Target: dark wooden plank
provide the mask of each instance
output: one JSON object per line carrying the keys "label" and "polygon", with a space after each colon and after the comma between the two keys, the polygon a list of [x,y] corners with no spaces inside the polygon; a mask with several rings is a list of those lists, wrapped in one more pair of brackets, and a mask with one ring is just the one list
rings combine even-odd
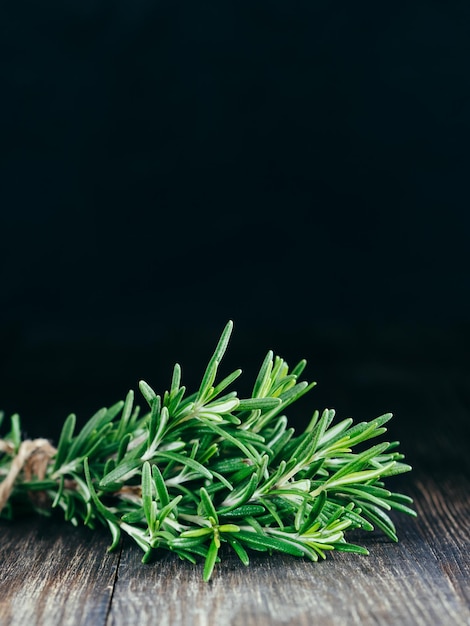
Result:
{"label": "dark wooden plank", "polygon": [[344,554],[331,555],[327,561],[318,564],[287,557],[255,557],[248,568],[238,565],[234,557],[219,565],[213,578],[208,584],[201,582],[202,567],[188,565],[175,558],[165,557],[155,564],[144,566],[140,563],[141,552],[133,546],[124,547],[108,623],[113,626],[122,626],[133,623],[141,625],[178,626],[194,625],[205,626],[254,626],[286,624],[301,626],[319,623],[329,626],[350,625],[422,625],[467,626],[470,622],[468,581],[470,577],[467,538],[470,532],[470,510],[467,495],[470,484],[465,478],[440,484],[423,476],[409,483],[407,491],[415,497],[419,520],[395,515],[400,541],[395,544],[374,533],[360,535],[360,542],[371,550],[368,557]]}
{"label": "dark wooden plank", "polygon": [[2,539],[0,551],[0,622],[2,626],[18,624],[111,624],[118,626],[131,623],[200,624],[310,624],[312,615],[326,624],[468,624],[470,619],[468,539],[470,529],[469,482],[464,476],[448,478],[438,482],[433,478],[419,475],[402,487],[415,497],[419,520],[395,516],[401,543],[392,544],[377,535],[362,535],[359,540],[371,550],[370,556],[332,555],[325,563],[315,564],[286,557],[255,557],[249,568],[242,568],[233,557],[220,566],[210,584],[201,582],[201,570],[169,556],[150,566],[140,564],[141,552],[130,543],[124,548],[109,618],[106,622],[118,556],[106,554],[107,535],[43,520],[35,520],[1,525]]}
{"label": "dark wooden plank", "polygon": [[377,533],[363,533],[353,538],[371,551],[368,557],[336,553],[320,564],[287,557],[254,556],[246,569],[232,556],[218,566],[209,584],[201,582],[202,565],[192,566],[168,555],[152,565],[141,565],[141,550],[125,540],[122,555],[105,553],[110,540],[106,530],[93,532],[54,521],[40,519],[0,524],[0,626],[58,626],[64,624],[122,625],[217,626],[309,625],[316,622],[328,626],[342,625],[465,626],[470,625],[470,545],[469,458],[467,452],[470,397],[467,378],[459,378],[456,387],[449,377],[442,380],[416,372],[412,379],[389,376],[385,371],[363,377],[363,386],[352,387],[350,397],[357,404],[358,414],[367,408],[366,419],[379,413],[387,397],[397,404],[396,419],[391,422],[391,439],[399,438],[414,472],[395,479],[397,489],[414,497],[418,520],[395,514],[400,543],[394,545]]}
{"label": "dark wooden plank", "polygon": [[395,514],[400,543],[394,545],[377,533],[361,535],[358,541],[370,549],[369,557],[334,553],[326,562],[316,564],[287,557],[255,557],[249,568],[242,568],[233,557],[219,566],[211,582],[205,585],[201,580],[201,568],[182,563],[175,558],[166,557],[154,565],[142,566],[140,550],[130,545],[123,553],[109,618],[110,625],[121,626],[128,623],[181,625],[198,624],[202,626],[284,624],[303,626],[314,622],[333,626],[346,624],[427,626],[431,624],[466,626],[470,623],[470,563],[469,556],[470,516],[468,458],[466,454],[469,408],[448,377],[440,380],[418,372],[411,378],[389,377],[386,371],[380,373],[381,380],[365,378],[363,392],[357,391],[358,408],[365,407],[374,414],[371,398],[380,405],[387,396],[394,399],[399,409],[399,418],[391,425],[392,439],[398,436],[404,443],[408,459],[414,467],[413,472],[395,480],[396,489],[414,497],[418,520]]}
{"label": "dark wooden plank", "polygon": [[453,595],[455,607],[461,606],[468,609],[462,613],[467,616],[467,623],[470,623],[470,483],[468,475],[446,475],[439,479],[418,475],[411,491],[411,495],[415,500],[418,517],[411,536],[412,543],[416,548],[415,558],[420,557],[434,573],[434,581],[441,589],[451,589],[449,597]]}
{"label": "dark wooden plank", "polygon": [[110,603],[120,554],[107,554],[106,549],[110,542],[108,534],[74,527],[64,522],[39,517],[13,523],[1,522],[0,529],[0,626],[65,626],[69,625],[80,626],[105,624]]}

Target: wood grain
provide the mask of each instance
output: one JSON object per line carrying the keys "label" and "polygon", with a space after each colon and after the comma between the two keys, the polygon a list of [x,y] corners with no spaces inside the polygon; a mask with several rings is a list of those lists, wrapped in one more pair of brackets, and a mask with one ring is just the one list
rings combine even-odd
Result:
{"label": "wood grain", "polygon": [[172,626],[241,626],[294,624],[300,626],[315,623],[336,626],[344,624],[423,625],[433,624],[462,626],[470,624],[470,563],[468,557],[470,523],[469,480],[462,476],[437,480],[418,474],[408,485],[408,492],[414,497],[419,520],[395,516],[400,539],[398,544],[391,543],[377,533],[357,533],[355,539],[370,549],[369,557],[341,554],[331,555],[327,561],[317,564],[288,557],[253,556],[251,566],[245,569],[233,556],[218,565],[212,580],[207,584],[201,581],[202,567],[190,565],[168,555],[150,565],[141,565],[141,550],[126,541],[121,556],[107,554],[108,536],[45,520],[24,521],[14,525],[1,524],[0,575],[0,626],[83,624],[122,626],[130,624]]}
{"label": "wood grain", "polygon": [[288,557],[255,557],[249,568],[242,568],[233,557],[219,566],[209,585],[201,582],[201,567],[184,564],[172,557],[152,565],[142,568],[139,551],[130,546],[123,553],[109,618],[111,626],[123,626],[130,623],[191,626],[251,626],[291,624],[305,626],[317,623],[328,626],[353,625],[427,625],[462,626],[470,624],[468,580],[470,575],[466,536],[470,530],[470,509],[465,501],[469,481],[441,485],[420,478],[412,489],[420,516],[419,521],[395,517],[401,540],[399,544],[390,543],[377,534],[364,534],[356,538],[371,551],[368,557],[339,554],[331,555],[327,561],[317,564]]}
{"label": "wood grain", "polygon": [[[141,551],[129,541],[124,540],[121,553],[109,554],[105,551],[110,541],[106,530],[93,532],[54,521],[39,519],[0,524],[0,626],[65,626],[69,625],[140,626],[305,626],[315,624],[326,626],[470,626],[470,476],[467,450],[470,419],[470,394],[465,380],[458,385],[420,383],[417,378],[401,388],[403,407],[395,424],[403,429],[397,434],[415,471],[397,479],[396,489],[414,497],[418,518],[394,515],[400,542],[394,545],[378,533],[359,533],[349,538],[368,547],[371,555],[331,554],[327,561],[316,564],[286,556],[254,555],[247,569],[232,555],[218,565],[210,582],[202,583],[202,565],[193,566],[169,555],[150,565],[141,565]],[[373,388],[362,389],[356,397],[362,405],[362,393],[381,402],[388,391],[385,379],[373,381]]]}
{"label": "wood grain", "polygon": [[11,524],[2,521],[0,528],[0,626],[10,626],[97,625],[105,624],[110,603],[120,554],[106,554],[109,538],[105,533],[89,531],[45,518],[28,519]]}

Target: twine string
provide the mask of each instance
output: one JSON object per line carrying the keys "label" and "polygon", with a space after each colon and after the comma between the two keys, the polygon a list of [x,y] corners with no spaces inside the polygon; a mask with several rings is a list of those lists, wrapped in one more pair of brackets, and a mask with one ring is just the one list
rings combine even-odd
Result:
{"label": "twine string", "polygon": [[[0,512],[7,502],[13,490],[15,482],[19,474],[23,471],[26,481],[30,481],[34,476],[43,481],[46,474],[47,468],[50,461],[56,452],[56,450],[47,439],[38,438],[40,439],[26,440],[21,443],[17,453],[13,458],[9,471],[5,478],[0,484]],[[0,451],[11,455],[14,454],[14,448],[11,443],[0,439]],[[41,500],[41,492],[36,492],[35,499]]]}

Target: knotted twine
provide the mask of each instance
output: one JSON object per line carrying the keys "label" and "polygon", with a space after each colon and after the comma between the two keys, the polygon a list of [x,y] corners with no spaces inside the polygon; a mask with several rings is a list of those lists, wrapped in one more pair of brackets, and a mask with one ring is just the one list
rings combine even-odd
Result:
{"label": "knotted twine", "polygon": [[[14,447],[10,442],[0,439],[0,451],[14,456],[11,465],[10,469],[4,480],[0,484],[0,512],[7,502],[13,490],[15,482],[19,474],[23,471],[24,475],[26,481],[30,481],[34,476],[41,480],[45,477],[48,465],[51,459],[57,450],[52,446],[48,440],[39,438],[40,439],[26,440],[21,443],[16,455],[14,455]],[[45,493],[40,491],[31,496],[39,506],[44,500]]]}

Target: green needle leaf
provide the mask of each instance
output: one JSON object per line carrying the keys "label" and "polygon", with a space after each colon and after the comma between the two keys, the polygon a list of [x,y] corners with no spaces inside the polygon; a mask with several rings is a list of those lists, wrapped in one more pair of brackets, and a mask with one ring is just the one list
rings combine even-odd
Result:
{"label": "green needle leaf", "polygon": [[298,547],[283,539],[261,535],[255,532],[241,531],[235,535],[237,540],[243,542],[249,547],[256,550],[266,551],[266,550],[283,552],[294,556],[301,557],[304,555],[304,551]]}
{"label": "green needle leaf", "polygon": [[200,491],[201,504],[203,508],[205,516],[208,518],[212,517],[218,525],[218,516],[216,510],[212,501],[208,493],[203,486]]}
{"label": "green needle leaf", "polygon": [[154,524],[152,512],[152,504],[153,500],[152,487],[152,480],[150,464],[149,462],[145,462],[142,468],[141,493],[144,512],[149,528],[152,529]]}
{"label": "green needle leaf", "polygon": [[72,440],[72,438],[76,423],[76,417],[73,413],[69,415],[64,423],[61,433],[57,450],[55,461],[53,468],[53,472],[57,471],[58,469],[63,463],[65,459]]}
{"label": "green needle leaf", "polygon": [[206,558],[204,566],[203,575],[203,579],[206,583],[211,578],[216,561],[218,553],[219,547],[216,542],[214,537],[210,545]]}

